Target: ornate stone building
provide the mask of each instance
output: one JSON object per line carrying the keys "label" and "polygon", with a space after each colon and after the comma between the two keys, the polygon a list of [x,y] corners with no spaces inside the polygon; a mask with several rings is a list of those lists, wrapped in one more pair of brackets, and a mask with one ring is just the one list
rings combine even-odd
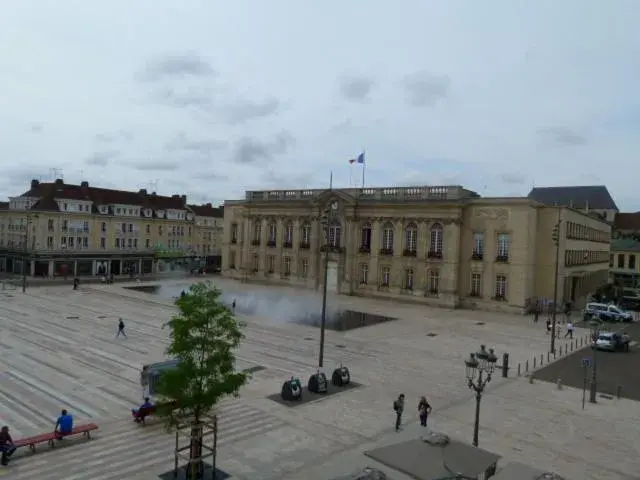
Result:
{"label": "ornate stone building", "polygon": [[316,190],[249,191],[244,200],[226,201],[224,211],[223,274],[244,281],[258,281],[321,288],[324,277],[324,253],[328,254],[327,289],[334,293],[403,299],[450,307],[521,308],[534,298],[553,298],[556,252],[553,237],[554,227],[559,223],[558,301],[581,301],[598,286],[607,281],[611,224],[603,220],[567,207],[550,207],[529,198],[484,198],[459,186],[423,187]]}

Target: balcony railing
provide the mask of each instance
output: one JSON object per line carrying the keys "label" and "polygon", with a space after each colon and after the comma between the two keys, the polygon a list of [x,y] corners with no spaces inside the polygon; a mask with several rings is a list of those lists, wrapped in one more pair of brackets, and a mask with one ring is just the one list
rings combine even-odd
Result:
{"label": "balcony railing", "polygon": [[337,245],[324,245],[322,246],[321,247],[321,251],[324,252],[339,253],[343,253],[344,251],[344,247]]}
{"label": "balcony railing", "polygon": [[483,254],[482,252],[474,251],[472,254],[471,259],[474,260],[479,261],[483,260]]}
{"label": "balcony railing", "polygon": [[370,245],[361,245],[359,248],[359,253],[368,254],[371,252],[371,248]]}
{"label": "balcony railing", "polygon": [[403,256],[406,257],[416,257],[417,255],[417,251],[413,249],[405,249],[403,252]]}
{"label": "balcony railing", "polygon": [[503,263],[508,263],[509,259],[509,255],[507,254],[498,254],[496,257],[496,262]]}
{"label": "balcony railing", "polygon": [[393,249],[391,248],[381,248],[379,253],[381,254],[379,255],[384,255],[388,256],[389,255],[393,255]]}
{"label": "balcony railing", "polygon": [[429,250],[427,256],[428,258],[437,259],[442,259],[443,255],[442,251],[434,250]]}
{"label": "balcony railing", "polygon": [[299,248],[302,249],[310,249],[310,243],[308,242],[302,242],[299,244]]}

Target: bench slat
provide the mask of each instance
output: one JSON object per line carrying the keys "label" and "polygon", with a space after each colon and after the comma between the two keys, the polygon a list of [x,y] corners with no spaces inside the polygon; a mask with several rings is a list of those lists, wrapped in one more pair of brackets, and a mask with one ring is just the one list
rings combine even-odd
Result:
{"label": "bench slat", "polygon": [[[14,444],[16,447],[20,447],[48,442],[60,438],[60,434],[58,433],[51,432],[17,440]],[[70,433],[63,435],[65,437],[86,433],[98,429],[98,425],[93,423],[84,424],[74,427]]]}

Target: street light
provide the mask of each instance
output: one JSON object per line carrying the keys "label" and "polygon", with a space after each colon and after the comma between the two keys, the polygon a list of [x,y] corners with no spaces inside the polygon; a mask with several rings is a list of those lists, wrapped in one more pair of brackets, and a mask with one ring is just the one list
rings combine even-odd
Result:
{"label": "street light", "polygon": [[597,375],[597,339],[599,334],[599,330],[600,322],[596,320],[591,320],[590,323],[591,334],[592,344],[591,346],[592,350],[592,371],[590,387],[589,403],[597,403],[596,397],[597,393],[597,381],[596,383]]}
{"label": "street light", "polygon": [[337,209],[338,205],[336,201],[331,201],[321,218],[325,235],[325,248],[324,265],[323,280],[322,303],[321,317],[320,334],[320,344],[318,365],[322,369],[324,360],[324,348],[325,341],[326,319],[327,297],[328,268],[329,264],[329,230],[331,227],[333,220],[333,211]]}
{"label": "street light", "polygon": [[468,383],[468,387],[475,392],[476,405],[473,438],[473,446],[478,447],[478,438],[479,422],[480,406],[482,394],[486,386],[490,381],[496,365],[497,359],[493,348],[486,350],[485,345],[481,345],[479,352],[470,354],[469,359],[465,360],[466,372],[466,378]]}
{"label": "street light", "polygon": [[558,296],[557,292],[559,269],[559,244],[561,219],[560,218],[560,209],[558,206],[557,213],[557,220],[552,232],[552,237],[555,247],[555,260],[554,271],[553,294],[552,330],[551,335],[550,353],[555,354],[556,321],[557,305]]}

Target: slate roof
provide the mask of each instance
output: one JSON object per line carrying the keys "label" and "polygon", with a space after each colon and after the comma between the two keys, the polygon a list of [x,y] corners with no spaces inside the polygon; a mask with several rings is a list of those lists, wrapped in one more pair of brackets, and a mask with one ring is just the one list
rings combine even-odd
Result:
{"label": "slate roof", "polygon": [[[98,213],[98,205],[112,205],[116,204],[138,206],[142,209],[147,208],[154,211],[161,210],[189,210],[186,195],[177,195],[168,196],[158,195],[154,192],[149,193],[144,188],[137,192],[102,188],[90,186],[88,182],[83,182],[79,185],[67,184],[61,179],[51,183],[42,183],[37,180],[32,180],[30,189],[20,196],[40,199],[32,206],[32,210],[47,211],[60,211],[55,199],[84,200],[93,201],[93,213]],[[211,204],[206,204],[212,208],[203,210],[197,215],[208,216],[218,216]]]}
{"label": "slate roof", "polygon": [[218,207],[214,207],[211,203],[201,205],[189,205],[190,210],[194,212],[198,216],[212,217],[219,218],[223,218],[223,206]]}
{"label": "slate roof", "polygon": [[536,187],[531,190],[527,197],[547,205],[568,206],[578,209],[584,209],[588,206],[590,209],[603,210],[619,210],[605,185],[597,186],[572,186],[550,187]]}
{"label": "slate roof", "polygon": [[640,212],[636,212],[634,213],[617,213],[614,222],[614,230],[625,230],[636,231],[640,232]]}
{"label": "slate roof", "polygon": [[9,208],[9,202],[0,202],[0,210],[8,210]]}

